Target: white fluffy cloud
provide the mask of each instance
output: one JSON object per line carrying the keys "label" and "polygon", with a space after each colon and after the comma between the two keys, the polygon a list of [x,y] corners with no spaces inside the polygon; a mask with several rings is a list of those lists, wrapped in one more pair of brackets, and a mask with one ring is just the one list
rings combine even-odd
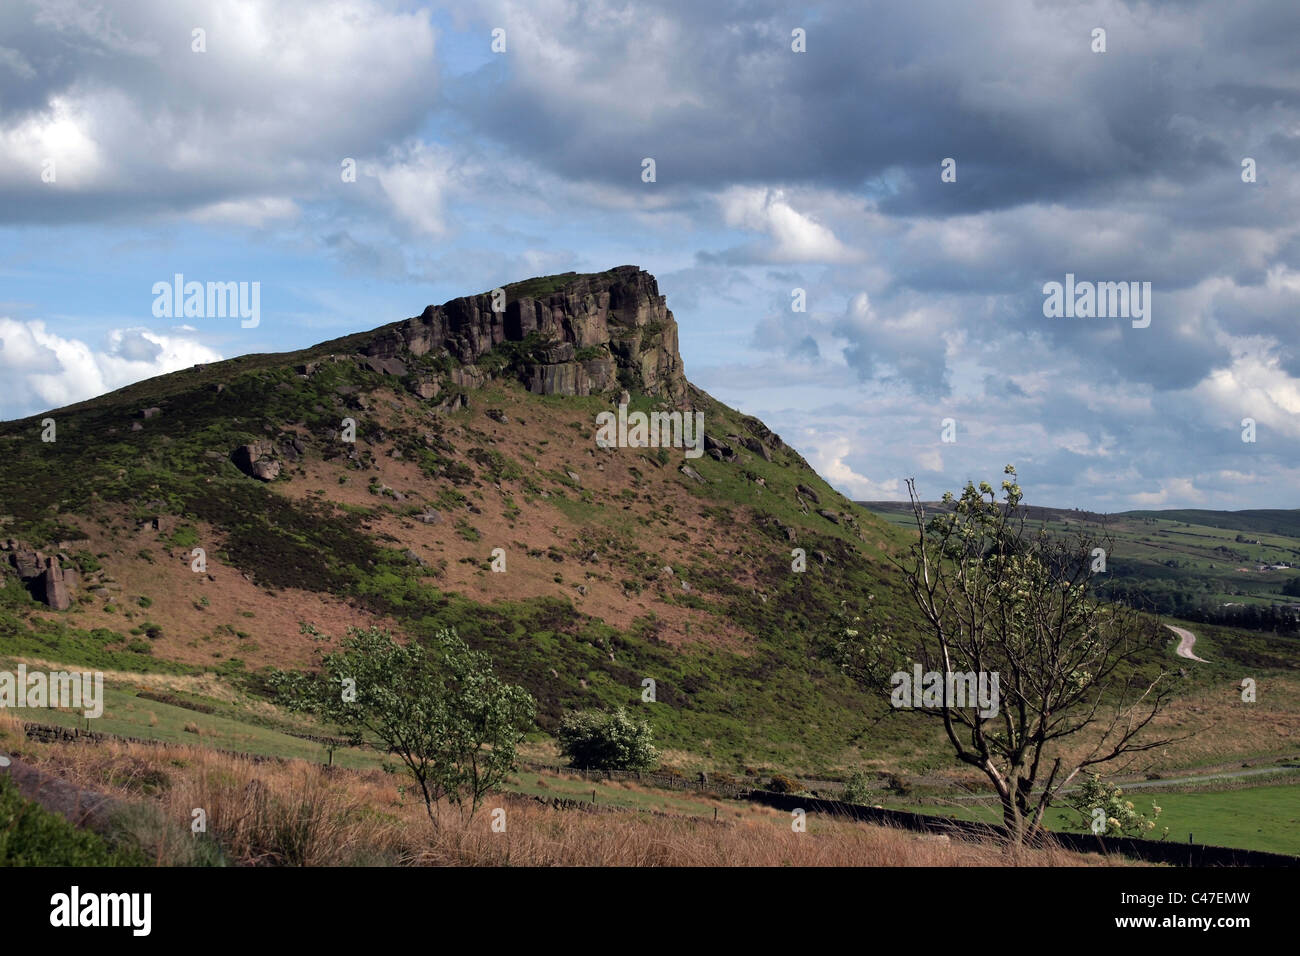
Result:
{"label": "white fluffy cloud", "polygon": [[770,261],[795,263],[808,262],[842,263],[855,261],[860,257],[836,237],[833,231],[811,217],[795,210],[782,190],[750,187],[734,187],[721,194],[718,199],[726,225],[766,234],[773,242],[761,255]]}
{"label": "white fluffy cloud", "polygon": [[79,339],[62,337],[47,330],[44,322],[0,318],[0,365],[10,386],[0,397],[0,412],[26,413],[32,405],[31,396],[37,396],[41,408],[54,408],[74,403],[143,379],[222,359],[222,355],[183,334],[163,334],[140,328],[117,329],[108,334],[105,348],[97,350]]}

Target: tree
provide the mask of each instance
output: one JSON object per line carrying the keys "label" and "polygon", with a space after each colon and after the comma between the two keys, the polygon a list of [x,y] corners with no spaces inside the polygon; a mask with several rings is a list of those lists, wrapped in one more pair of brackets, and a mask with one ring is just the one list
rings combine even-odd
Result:
{"label": "tree", "polygon": [[567,713],[562,717],[557,734],[561,753],[569,758],[572,766],[588,769],[621,770],[643,770],[653,766],[659,755],[652,744],[652,731],[647,721],[631,718],[621,706],[612,713],[588,711]]}
{"label": "tree", "polygon": [[[1068,808],[1078,814],[1081,826],[1099,835],[1141,837],[1156,829],[1156,819],[1163,810],[1152,801],[1152,812],[1150,818],[1137,809],[1133,802],[1123,799],[1123,789],[1103,781],[1097,774],[1089,774],[1077,791],[1070,794],[1066,804]],[[1162,837],[1167,837],[1169,828],[1164,827]]]}
{"label": "tree", "polygon": [[[1170,739],[1149,739],[1148,727],[1172,696],[1172,675],[1165,667],[1165,638],[1156,622],[1123,605],[1104,602],[1094,594],[1098,543],[1082,528],[1069,538],[1027,533],[1015,468],[1007,465],[1001,504],[989,483],[967,484],[960,498],[945,493],[943,511],[928,517],[911,480],[907,482],[918,538],[905,557],[894,561],[920,614],[921,625],[914,637],[898,637],[857,617],[839,623],[834,641],[843,668],[873,690],[897,689],[916,669],[938,677],[938,693],[923,696],[920,712],[940,720],[957,759],[982,771],[998,793],[1008,834],[1017,843],[1039,831],[1045,810],[1078,772],[1168,744]],[[953,692],[985,678],[995,698],[992,708]]]}
{"label": "tree", "polygon": [[365,629],[350,628],[341,650],[323,655],[320,674],[278,673],[271,679],[291,708],[310,712],[337,726],[353,746],[372,742],[385,751],[397,754],[420,787],[430,820],[437,826],[432,806],[443,798],[473,816],[487,793],[498,787],[517,762],[517,746],[534,723],[535,703],[525,689],[499,681],[486,654],[470,650],[452,629],[439,631],[427,644],[398,645],[387,632],[373,627]]}

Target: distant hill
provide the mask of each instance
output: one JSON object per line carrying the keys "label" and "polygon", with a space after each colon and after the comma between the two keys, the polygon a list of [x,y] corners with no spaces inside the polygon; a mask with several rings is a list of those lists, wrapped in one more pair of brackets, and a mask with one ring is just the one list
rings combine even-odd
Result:
{"label": "distant hill", "polygon": [[[1294,633],[1300,632],[1300,510],[1255,510],[1233,511],[1194,510],[1132,511],[1110,514],[1036,506],[1024,507],[1029,522],[1060,534],[1075,531],[1113,535],[1116,543],[1108,559],[1107,591],[1162,613],[1204,622]],[[855,502],[901,528],[915,527],[910,503],[894,501]],[[945,509],[943,502],[925,502],[927,512]]]}

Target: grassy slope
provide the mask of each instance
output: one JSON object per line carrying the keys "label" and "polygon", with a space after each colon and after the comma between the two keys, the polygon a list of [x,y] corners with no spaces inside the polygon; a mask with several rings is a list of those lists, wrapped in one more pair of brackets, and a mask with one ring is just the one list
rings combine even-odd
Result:
{"label": "grassy slope", "polygon": [[[855,511],[792,452],[777,450],[771,463],[744,450],[740,463],[694,460],[707,485],[681,476],[679,450],[662,459],[629,448],[597,458],[592,439],[594,414],[609,407],[602,399],[530,395],[512,383],[470,392],[470,410],[441,416],[413,399],[399,383],[344,362],[326,363],[309,379],[294,374],[296,364],[358,349],[372,333],[360,333],[293,354],[248,356],[150,380],[54,413],[59,441],[40,442],[40,416],[0,426],[0,499],[12,519],[4,533],[39,545],[72,538],[72,562],[101,565],[132,589],[85,600],[66,616],[42,611],[14,586],[0,591],[0,653],[119,670],[184,677],[213,672],[248,701],[259,702],[261,666],[306,664],[311,647],[295,624],[328,619],[327,600],[342,598],[355,618],[421,635],[452,625],[538,698],[545,728],[566,708],[639,704],[643,678],[656,680],[659,702],[645,709],[670,762],[682,767],[766,768],[811,775],[864,766],[924,773],[952,770],[952,758],[930,722],[865,698],[822,659],[818,641],[831,608],[871,593],[883,619],[905,621],[909,611],[890,583],[885,554],[906,540],[903,531],[858,511],[859,532],[798,509],[793,486],[808,484],[832,510]],[[108,715],[124,733],[181,735],[192,722],[214,746],[298,756],[316,746],[286,735],[294,723],[253,707],[209,715],[136,700],[126,686],[110,697]],[[1264,638],[1210,632],[1201,646],[1227,659],[1192,672],[1200,694],[1229,696],[1241,663],[1264,668],[1293,666],[1294,654]],[[305,459],[270,486],[243,477],[226,457],[237,443],[293,433],[307,441]],[[710,434],[762,433],[761,426],[701,394]],[[360,462],[350,462],[324,435],[344,414],[357,418]],[[183,571],[195,539],[208,548],[217,583]],[[177,531],[136,540],[135,521],[158,513],[176,517]],[[807,573],[790,573],[791,546],[774,522],[793,527],[809,557]],[[499,543],[511,554],[508,575],[487,571],[491,548]],[[431,532],[409,517],[427,507],[440,510],[446,521]],[[167,605],[158,639],[137,633]],[[1265,754],[1286,745],[1256,736],[1249,752]],[[429,569],[414,567],[401,553],[409,546],[429,559]],[[1169,765],[1221,757],[1176,751]],[[501,408],[513,424],[501,427],[483,413]],[[140,409],[158,405],[163,414],[142,422]],[[1224,710],[1224,727],[1235,729],[1236,711]],[[653,408],[652,399],[636,395],[633,408]],[[183,587],[193,599],[165,605]],[[544,292],[550,279],[528,280]]]}
{"label": "grassy slope", "polygon": [[[564,708],[639,703],[645,676],[657,682],[658,704],[647,709],[661,742],[684,763],[771,765],[805,772],[852,764],[878,711],[865,712],[857,691],[818,656],[817,641],[827,610],[842,597],[874,592],[885,614],[902,614],[885,581],[883,552],[899,540],[884,524],[861,518],[862,534],[795,507],[794,484],[813,486],[825,508],[853,509],[792,452],[778,450],[772,463],[742,450],[742,462],[691,461],[709,483],[698,485],[679,473],[680,450],[660,461],[623,448],[602,485],[590,459],[598,399],[532,396],[511,383],[472,393],[472,410],[437,416],[397,383],[348,362],[326,363],[311,379],[294,374],[296,364],[359,348],[365,332],[296,353],[246,356],[153,379],[55,412],[57,442],[39,441],[41,416],[0,426],[0,496],[9,519],[3,533],[47,549],[69,541],[67,564],[105,567],[110,581],[145,582],[104,599],[88,596],[68,615],[45,613],[13,583],[0,595],[0,652],[124,670],[183,673],[217,670],[251,693],[259,688],[249,656],[303,662],[288,649],[300,636],[259,623],[269,612],[255,601],[296,605],[302,621],[318,621],[314,601],[337,595],[374,621],[418,635],[453,625],[539,698],[543,726],[551,726]],[[173,565],[187,554],[193,531],[219,577],[247,576],[243,617],[213,596],[207,609],[173,608],[167,620],[133,602],[167,602]],[[482,526],[494,522],[531,551],[534,541],[522,529],[554,528],[545,550],[560,581],[490,593],[482,583],[490,548]],[[269,487],[240,475],[227,456],[238,443],[293,433],[308,441],[306,462]],[[410,512],[437,507],[458,530],[428,548],[433,574],[403,558]],[[626,621],[579,610],[575,584],[616,590],[639,612]],[[512,418],[546,421],[549,429],[505,442],[492,437],[485,407],[504,407]],[[709,432],[745,434],[759,425],[701,394]],[[344,414],[358,418],[360,466],[322,437]],[[174,516],[188,536],[133,541],[136,522],[158,514]],[[809,556],[808,573],[791,574],[791,548],[772,520],[793,526]],[[879,738],[871,749],[911,753],[911,732]],[[405,488],[406,502],[375,495],[344,500],[363,486]],[[162,641],[139,634],[147,623],[161,624]],[[566,477],[570,467],[585,473],[582,487]],[[154,405],[164,411],[145,422],[139,412]],[[340,397],[339,386],[359,388],[362,396]],[[650,409],[654,402],[636,395],[632,406]],[[193,649],[215,648],[206,664]]]}

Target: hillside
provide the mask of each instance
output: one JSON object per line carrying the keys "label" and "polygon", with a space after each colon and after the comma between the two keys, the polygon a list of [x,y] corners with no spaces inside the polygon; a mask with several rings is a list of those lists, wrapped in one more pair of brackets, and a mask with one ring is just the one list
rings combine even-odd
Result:
{"label": "hillside", "polygon": [[[1300,510],[1211,511],[1201,510],[1129,511],[1110,515],[1030,505],[1024,509],[1029,528],[1045,527],[1051,534],[1070,535],[1079,532],[1112,536],[1115,544],[1107,559],[1106,591],[1153,611],[1193,621],[1300,635]],[[860,506],[904,529],[915,525],[907,502],[857,502]],[[929,511],[944,507],[938,501],[925,504]]]}
{"label": "hillside", "polygon": [[[0,652],[130,672],[210,674],[255,698],[262,693],[259,671],[311,664],[317,631],[336,639],[351,625],[379,624],[417,638],[450,624],[539,699],[541,727],[551,728],[565,707],[641,704],[644,679],[655,681],[656,703],[646,710],[672,761],[736,767],[767,763],[801,771],[850,766],[861,760],[862,735],[880,714],[818,652],[829,609],[872,592],[885,617],[903,613],[886,580],[885,552],[901,539],[886,523],[856,509],[764,424],[719,403],[686,381],[675,320],[652,275],[626,265],[600,274],[543,277],[505,287],[504,310],[493,312],[491,293],[455,299],[408,319],[292,353],[245,356],[160,377],[66,408],[0,425],[0,495],[4,542]],[[703,414],[704,444],[687,458],[688,448],[599,447],[596,415],[615,411],[625,395],[629,411]],[[914,754],[904,722],[873,736],[872,753]],[[791,571],[796,547],[806,554],[806,571]],[[205,551],[206,568],[194,571],[195,548]]]}

